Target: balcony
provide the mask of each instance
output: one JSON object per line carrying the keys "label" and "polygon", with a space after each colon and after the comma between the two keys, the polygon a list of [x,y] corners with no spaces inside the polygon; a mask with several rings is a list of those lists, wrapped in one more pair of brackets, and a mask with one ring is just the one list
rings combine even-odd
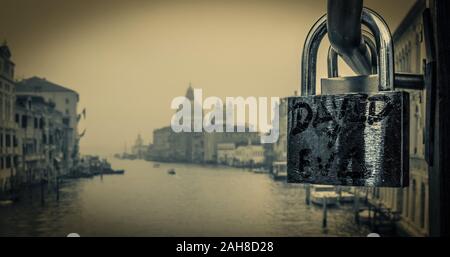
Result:
{"label": "balcony", "polygon": [[28,154],[24,155],[24,160],[27,162],[36,161],[45,160],[45,156],[46,155],[38,153],[40,154]]}

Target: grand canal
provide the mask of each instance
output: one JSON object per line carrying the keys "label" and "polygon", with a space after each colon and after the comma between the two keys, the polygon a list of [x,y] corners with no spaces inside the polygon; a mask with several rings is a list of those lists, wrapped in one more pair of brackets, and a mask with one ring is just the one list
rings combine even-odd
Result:
{"label": "grand canal", "polygon": [[[365,236],[370,232],[364,227],[359,227],[354,223],[351,205],[328,209],[328,229],[322,229],[323,210],[320,206],[306,206],[305,201],[305,192],[302,186],[273,181],[267,174],[256,174],[247,170],[224,167],[164,163],[154,168],[153,163],[139,160],[121,160],[109,158],[113,168],[126,170],[125,174],[72,180],[67,181],[61,186],[59,202],[51,189],[46,193],[45,202],[42,206],[38,190],[23,193],[20,201],[13,205],[0,206],[0,236],[64,236],[75,231],[82,236]],[[170,168],[176,169],[176,175],[169,175],[166,171]]]}

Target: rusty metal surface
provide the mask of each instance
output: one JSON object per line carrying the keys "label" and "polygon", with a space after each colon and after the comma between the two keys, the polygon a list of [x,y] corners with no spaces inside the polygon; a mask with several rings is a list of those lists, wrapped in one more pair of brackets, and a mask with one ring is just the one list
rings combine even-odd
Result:
{"label": "rusty metal surface", "polygon": [[288,183],[303,183],[356,186],[403,187],[408,185],[409,155],[409,93],[388,91],[377,93],[359,93],[336,95],[323,95],[303,97],[288,97]]}

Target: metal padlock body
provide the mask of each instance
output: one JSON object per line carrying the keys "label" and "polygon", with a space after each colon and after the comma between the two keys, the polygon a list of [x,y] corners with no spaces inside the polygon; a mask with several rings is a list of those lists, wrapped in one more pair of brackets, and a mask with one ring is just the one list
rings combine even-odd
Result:
{"label": "metal padlock body", "polygon": [[408,161],[403,161],[408,155],[408,149],[401,146],[404,142],[409,140],[408,134],[409,100],[408,93],[392,91],[377,93],[360,93],[295,97],[288,98],[288,183],[304,183],[338,185],[365,186],[378,186],[401,187],[408,183],[408,177],[403,175],[408,173]]}
{"label": "metal padlock body", "polygon": [[315,66],[318,48],[321,40],[326,33],[326,14],[312,28],[305,43],[302,62],[302,97],[288,97],[288,142],[287,159],[288,183],[302,183],[355,186],[403,187],[408,185],[409,159],[409,94],[405,92],[393,91],[393,48],[390,33],[382,18],[372,11],[364,7],[362,21],[376,36],[378,55],[378,87],[379,91],[350,93],[342,94],[340,89],[335,94],[315,95]]}

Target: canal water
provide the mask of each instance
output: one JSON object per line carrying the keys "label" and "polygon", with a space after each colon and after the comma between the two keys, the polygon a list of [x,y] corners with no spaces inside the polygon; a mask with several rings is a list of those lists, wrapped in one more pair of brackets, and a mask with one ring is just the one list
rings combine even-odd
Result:
{"label": "canal water", "polygon": [[[158,167],[154,167],[153,163],[139,160],[127,160],[109,159],[115,169],[126,169],[125,175],[109,175],[67,181],[61,186],[60,201],[56,202],[56,195],[50,190],[46,192],[45,203],[41,204],[40,190],[24,192],[20,201],[13,205],[0,207],[0,236],[64,236],[74,232],[84,236],[365,236],[370,232],[364,227],[358,227],[353,221],[352,206],[344,206],[328,209],[328,230],[322,229],[323,210],[320,206],[306,206],[304,188],[300,185],[293,185],[274,181],[266,174],[256,174],[247,170],[225,167],[163,163]],[[171,168],[176,169],[176,175],[168,175],[167,170]]]}

